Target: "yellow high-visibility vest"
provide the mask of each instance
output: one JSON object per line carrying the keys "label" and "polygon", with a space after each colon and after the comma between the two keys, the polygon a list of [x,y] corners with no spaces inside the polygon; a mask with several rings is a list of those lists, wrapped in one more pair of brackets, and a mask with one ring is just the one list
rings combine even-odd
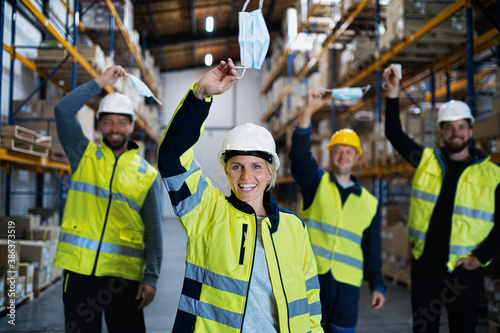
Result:
{"label": "yellow high-visibility vest", "polygon": [[[458,181],[453,209],[451,233],[449,249],[449,257],[447,266],[450,271],[454,269],[457,261],[467,256],[485,240],[494,225],[495,201],[495,191],[500,181],[500,168],[489,161],[489,156],[475,162],[464,170]],[[425,148],[420,162],[414,176],[408,226],[408,237],[413,245],[412,252],[415,259],[420,258],[424,251],[426,233],[429,227],[430,220],[441,191],[444,175],[442,167],[444,158],[438,148]]]}
{"label": "yellow high-visibility vest", "polygon": [[95,276],[114,276],[137,281],[141,280],[144,263],[144,226],[140,213],[141,208],[147,195],[157,176],[157,170],[137,154],[138,149],[127,150],[116,159],[113,151],[102,142],[100,147],[90,141],[72,178],[64,213],[59,243],[54,265],[84,275],[91,275],[95,266]]}
{"label": "yellow high-visibility vest", "polygon": [[309,235],[318,266],[318,274],[325,274],[330,270],[335,280],[355,286],[361,286],[363,275],[363,264],[364,260],[361,245],[363,233],[370,225],[377,211],[378,200],[363,187],[360,196],[350,194],[343,206],[337,185],[329,179],[332,174],[324,172],[313,201],[310,207],[303,211],[302,215],[308,227]]}

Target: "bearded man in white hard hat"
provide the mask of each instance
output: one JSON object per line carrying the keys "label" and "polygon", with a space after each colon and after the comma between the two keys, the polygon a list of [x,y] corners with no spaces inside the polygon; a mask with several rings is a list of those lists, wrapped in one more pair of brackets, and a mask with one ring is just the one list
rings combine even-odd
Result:
{"label": "bearded man in white hard hat", "polygon": [[102,99],[97,114],[98,127],[102,134],[102,140],[99,146],[85,137],[76,116],[77,112],[106,86],[112,86],[127,73],[120,65],[108,69],[100,76],[77,88],[64,97],[55,107],[55,114],[59,139],[71,165],[72,177],[65,207],[57,253],[53,264],[64,269],[63,296],[66,332],[101,332],[103,312],[110,332],[145,332],[143,308],[153,301],[155,294],[162,258],[161,196],[157,170],[137,154],[139,146],[128,138],[134,128],[135,115],[132,103],[127,97],[119,93],[110,94]]}
{"label": "bearded man in white hard hat", "polygon": [[408,236],[411,243],[413,259],[411,268],[413,332],[438,332],[442,308],[447,308],[450,332],[474,332],[477,324],[478,301],[482,291],[482,276],[480,268],[490,262],[499,251],[500,239],[500,168],[490,161],[489,157],[469,145],[473,132],[474,119],[467,104],[454,100],[445,103],[439,108],[436,123],[444,148],[423,147],[416,143],[403,132],[399,116],[399,77],[392,64],[383,72],[388,91],[385,132],[395,149],[415,168],[408,225]]}

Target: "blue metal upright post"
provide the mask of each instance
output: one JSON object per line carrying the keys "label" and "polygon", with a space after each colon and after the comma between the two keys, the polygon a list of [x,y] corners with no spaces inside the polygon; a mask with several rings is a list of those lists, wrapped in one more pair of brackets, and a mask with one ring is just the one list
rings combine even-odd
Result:
{"label": "blue metal upright post", "polygon": [[[114,60],[114,34],[115,18],[114,16],[110,14],[110,18],[109,22],[110,26],[109,31],[110,29],[109,44],[109,55],[112,60]],[[112,2],[114,6],[114,0],[110,1]]]}
{"label": "blue metal upright post", "polygon": [[[289,53],[287,56],[287,84],[289,85],[292,83],[293,79],[293,65],[294,53]],[[291,104],[291,94],[288,94],[287,96],[287,100],[286,107],[289,107]]]}
{"label": "blue metal upright post", "polygon": [[[9,75],[9,98],[8,121],[8,125],[13,125],[13,101],[14,79],[14,68],[15,56],[16,52],[15,45],[16,25],[17,19],[17,1],[12,1],[12,11],[11,34],[11,44],[12,50]],[[3,63],[2,66],[3,68]]]}
{"label": "blue metal upright post", "polygon": [[467,84],[467,102],[474,116],[476,113],[474,79],[475,68],[474,63],[474,31],[473,10],[469,2],[465,10],[466,10],[466,54]]}
{"label": "blue metal upright post", "polygon": [[434,108],[436,103],[436,83],[435,74],[434,70],[431,70],[430,83],[431,102],[432,108]]}
{"label": "blue metal upright post", "polygon": [[[375,124],[381,123],[382,94],[381,88],[382,86],[382,72],[378,69],[376,72],[376,101],[374,119]],[[376,40],[376,53],[378,56],[380,47],[379,43],[380,37],[379,29],[380,23],[380,5],[379,0],[375,0],[376,6],[375,30]],[[378,207],[381,212],[382,208],[382,182],[381,178],[377,177],[374,182],[374,194],[378,201]]]}
{"label": "blue metal upright post", "polygon": [[[381,89],[382,81],[382,73],[380,70],[376,70],[376,101],[374,119],[375,123],[380,123],[381,121],[382,95]],[[379,0],[376,0],[376,10],[375,25],[376,45],[375,43],[376,52],[378,55],[380,44],[379,46],[380,33],[379,35],[380,15],[380,5]]]}
{"label": "blue metal upright post", "polygon": [[[5,6],[5,0],[1,0],[0,9],[0,13],[2,13],[0,16],[0,40],[2,46],[4,42],[4,36]],[[3,75],[4,74],[0,73],[0,129],[1,127],[1,122],[2,96],[1,92],[2,88],[2,81]],[[3,69],[3,52],[4,51],[0,52],[0,65]]]}
{"label": "blue metal upright post", "polygon": [[[76,48],[77,47],[78,43],[78,31],[79,9],[79,0],[74,0],[74,10],[73,27],[73,31],[74,37],[73,44]],[[71,90],[75,89],[76,88],[77,78],[77,64],[76,59],[73,59],[72,70],[72,85]]]}
{"label": "blue metal upright post", "polygon": [[[65,36],[66,40],[69,40],[69,33],[70,35],[69,28],[69,11],[67,8],[66,12],[65,23]],[[69,6],[69,0],[67,2],[68,8]]]}
{"label": "blue metal upright post", "polygon": [[[500,23],[500,0],[498,0],[496,1],[497,15],[497,22]],[[496,48],[497,60],[497,65],[500,65],[500,44],[498,44]]]}
{"label": "blue metal upright post", "polygon": [[446,74],[446,101],[450,101],[451,99],[451,80],[449,71],[447,71]]}

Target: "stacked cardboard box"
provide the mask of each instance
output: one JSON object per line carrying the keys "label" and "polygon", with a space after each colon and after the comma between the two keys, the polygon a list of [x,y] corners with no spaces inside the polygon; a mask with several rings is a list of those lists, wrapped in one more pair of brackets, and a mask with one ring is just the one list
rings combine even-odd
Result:
{"label": "stacked cardboard box", "polygon": [[[384,34],[380,39],[380,49],[387,52],[394,44],[401,41],[419,29],[432,18],[448,6],[454,2],[451,0],[440,1],[430,0],[391,0],[386,9],[387,16],[386,19],[386,29]],[[466,28],[465,21],[465,12],[462,10],[453,15],[453,16],[432,30],[426,37],[438,39],[447,36],[448,41],[456,40],[457,42],[465,37]]]}

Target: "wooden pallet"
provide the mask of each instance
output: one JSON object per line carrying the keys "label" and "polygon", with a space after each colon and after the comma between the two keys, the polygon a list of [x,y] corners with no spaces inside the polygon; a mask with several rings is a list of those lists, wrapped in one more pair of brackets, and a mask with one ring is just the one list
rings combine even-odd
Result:
{"label": "wooden pallet", "polygon": [[384,263],[382,268],[382,272],[383,276],[391,280],[394,285],[399,284],[403,285],[404,286],[409,290],[411,289],[411,278],[410,273],[408,270],[399,268],[389,264]]}
{"label": "wooden pallet", "polygon": [[1,138],[17,139],[16,140],[35,144],[43,147],[50,148],[52,141],[52,136],[44,136],[40,134],[33,130],[17,125],[11,125],[9,126],[5,126],[1,128]]}
{"label": "wooden pallet", "polygon": [[40,145],[12,138],[1,138],[0,144],[2,148],[22,153],[31,155],[44,157],[48,157],[49,153],[49,149],[45,146]]}
{"label": "wooden pallet", "polygon": [[52,160],[60,162],[67,163],[68,161],[68,160],[63,150],[57,149],[51,149],[49,153],[49,158]]}

